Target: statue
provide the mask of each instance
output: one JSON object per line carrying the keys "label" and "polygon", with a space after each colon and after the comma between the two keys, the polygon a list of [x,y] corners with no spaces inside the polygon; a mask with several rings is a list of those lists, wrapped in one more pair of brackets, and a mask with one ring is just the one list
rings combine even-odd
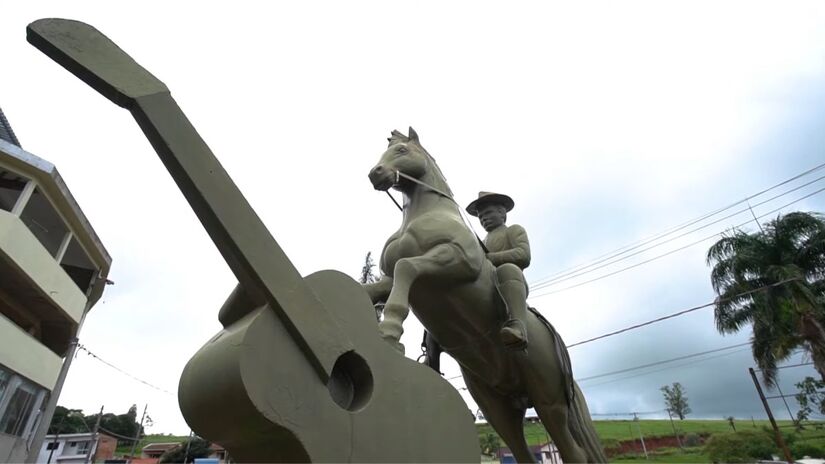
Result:
{"label": "statue", "polygon": [[514,202],[509,196],[487,192],[480,192],[479,197],[468,205],[466,209],[469,214],[479,217],[481,224],[488,233],[483,242],[486,248],[486,256],[496,268],[497,287],[508,311],[508,315],[499,333],[502,342],[508,349],[521,350],[526,349],[528,341],[525,322],[527,307],[526,301],[528,290],[528,286],[522,272],[530,263],[530,246],[526,232],[521,225],[506,226],[506,215],[514,206]]}
{"label": "statue", "polygon": [[130,110],[240,283],[218,313],[223,328],[194,355],[182,373],[178,394],[180,407],[188,424],[198,435],[224,446],[237,462],[479,462],[477,431],[459,392],[431,370],[388,349],[379,336],[375,312],[364,289],[351,278],[336,271],[319,271],[303,279],[171,96],[167,87],[95,28],[76,21],[43,18],[26,28],[29,42],[113,102]]}
{"label": "statue", "polygon": [[[487,257],[496,267],[499,290],[509,314],[499,333],[503,344],[510,349],[521,350],[527,348],[527,336],[524,321],[527,308],[526,300],[529,289],[522,272],[530,263],[531,258],[529,241],[525,230],[521,225],[505,226],[507,214],[514,206],[514,201],[509,196],[490,192],[479,192],[479,197],[467,206],[466,211],[470,214],[479,218],[482,226],[488,233],[483,242]],[[443,351],[430,333],[425,330],[422,345],[424,363],[440,374],[440,355]]]}
{"label": "statue", "polygon": [[[411,127],[408,136],[394,130],[387,149],[369,173],[369,178],[376,190],[396,189],[404,194],[404,213],[401,226],[386,242],[379,264],[383,275],[379,281],[364,286],[373,302],[385,301],[384,318],[379,325],[382,337],[392,346],[401,351],[402,324],[411,307],[430,335],[459,363],[467,387],[487,419],[521,462],[534,462],[523,434],[523,420],[527,407],[534,407],[565,462],[606,462],[606,457],[593,427],[583,395],[574,381],[566,347],[552,325],[535,310],[526,310],[521,314],[506,305],[514,298],[501,295],[509,290],[496,282],[509,285],[521,278],[521,290],[526,294],[519,266],[511,264],[502,272],[488,259],[479,240],[464,222],[450,189],[434,158],[423,148],[415,131]],[[501,341],[518,339],[502,332],[502,323],[506,329],[521,326],[530,349],[508,349]],[[521,322],[507,323],[514,315]],[[497,233],[489,238],[497,242]]]}

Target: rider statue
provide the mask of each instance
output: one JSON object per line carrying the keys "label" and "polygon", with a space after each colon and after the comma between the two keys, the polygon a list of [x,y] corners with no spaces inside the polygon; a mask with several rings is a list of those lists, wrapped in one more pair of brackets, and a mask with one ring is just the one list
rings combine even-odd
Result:
{"label": "rider statue", "polygon": [[528,288],[522,271],[529,266],[531,258],[529,241],[525,229],[519,225],[506,226],[506,215],[514,206],[514,201],[507,195],[480,191],[478,198],[466,207],[468,213],[479,218],[482,226],[487,232],[484,242],[487,257],[495,267],[499,291],[508,311],[507,317],[499,333],[501,340],[506,347],[515,350],[523,350],[528,344],[526,328],[524,321],[526,317]]}
{"label": "rider statue", "polygon": [[[488,192],[480,192],[478,198],[469,204],[466,209],[468,213],[479,218],[481,224],[488,233],[483,242],[486,248],[487,257],[495,267],[499,291],[507,309],[507,317],[499,333],[502,343],[508,348],[515,350],[524,350],[528,342],[524,321],[527,309],[528,287],[522,271],[529,266],[531,258],[529,241],[525,229],[519,225],[506,226],[506,213],[513,209],[514,201],[507,195]],[[425,363],[439,373],[441,348],[429,333],[425,331],[422,347],[425,354]]]}

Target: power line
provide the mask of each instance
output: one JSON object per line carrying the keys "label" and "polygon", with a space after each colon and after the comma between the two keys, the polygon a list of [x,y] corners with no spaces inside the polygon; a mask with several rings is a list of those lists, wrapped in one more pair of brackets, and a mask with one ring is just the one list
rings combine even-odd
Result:
{"label": "power line", "polygon": [[568,345],[567,348],[570,348],[626,332],[669,319],[684,315],[694,311],[712,306],[724,301],[727,301],[758,292],[772,287],[779,286],[799,279],[792,278],[744,292],[732,296],[727,298],[719,298],[712,302],[690,308],[651,320],[637,324],[585,340]]}
{"label": "power line", "polygon": [[727,352],[713,356],[709,356],[701,359],[693,360],[688,362],[675,364],[673,365],[641,373],[617,378],[595,383],[580,386],[583,388],[591,388],[621,381],[645,376],[667,370],[688,366],[731,355],[751,350],[749,348],[745,348]]}
{"label": "power line", "polygon": [[173,396],[174,394],[165,389],[158,387],[135,376],[101,358],[97,355],[92,352],[87,348],[83,345],[79,344],[76,346],[97,360],[131,378],[152,388]]}
{"label": "power line", "polygon": [[[788,365],[775,368],[778,370],[781,369],[797,367],[811,365],[815,364],[812,362],[804,362],[806,363],[801,363],[792,365]],[[761,373],[761,369],[755,369],[755,371],[760,371]]]}
{"label": "power line", "polygon": [[[595,271],[627,259],[676,240],[748,211],[752,211],[751,206],[745,208],[691,230],[687,231],[663,241],[644,248],[639,249],[632,253],[624,255],[626,253],[642,246],[643,244],[637,246],[618,254],[595,263],[587,268],[573,273],[568,273],[542,283],[532,285],[530,290],[536,290],[552,286],[581,276]],[[825,179],[825,175],[814,180],[772,197],[752,206],[757,207],[791,193],[819,181]],[[756,216],[753,221],[757,221]]]}
{"label": "power line", "polygon": [[[606,338],[680,316],[705,308],[715,305],[720,302],[727,301],[751,294],[773,287],[779,286],[798,279],[792,278],[737,294],[726,298],[719,298],[715,301],[683,310],[647,321],[627,327],[571,344],[567,345],[566,348],[570,348]],[[583,381],[629,371],[640,369],[646,367],[652,367],[658,363],[661,364],[689,358],[746,345],[750,343],[744,343],[706,352],[695,353],[686,356],[658,362],[651,365],[638,366],[617,372],[607,373],[582,379],[577,379],[577,381]],[[446,381],[462,380],[462,374],[445,378]],[[798,365],[784,366],[781,368],[793,367]]]}
{"label": "power line", "polygon": [[697,353],[690,354],[646,364],[595,375],[588,377],[577,379],[578,383],[585,381],[617,374],[624,373],[649,367],[652,367],[676,361],[692,358],[703,355],[714,353],[748,345],[751,343],[749,342],[737,344]]}
{"label": "power line", "polygon": [[615,413],[591,413],[590,416],[624,416],[643,415],[647,415],[658,414],[662,412],[666,412],[668,410],[664,409],[662,410],[642,412]]}
{"label": "power line", "polygon": [[[531,298],[536,298],[562,292],[606,278],[651,262],[706,241],[723,233],[716,233],[667,252],[640,262],[594,278],[556,290],[546,292],[531,296]],[[779,211],[793,204],[825,191],[825,187],[815,191],[759,216],[757,219],[760,219]],[[752,219],[733,227],[733,230],[755,221]]]}
{"label": "power line", "polygon": [[[101,426],[98,426],[98,429],[109,435],[113,436],[113,437],[132,442],[136,441],[134,437],[129,437],[118,434],[111,431]],[[139,438],[138,441],[140,440]]]}
{"label": "power line", "polygon": [[678,225],[645,239],[642,239],[596,257],[593,261],[583,264],[576,265],[560,271],[539,280],[535,283],[540,284],[547,280],[555,280],[552,278],[565,274],[571,273],[588,267],[599,262],[601,258],[610,259],[614,254],[626,249],[632,249],[654,241],[713,216],[761,195],[769,191],[798,179],[821,169],[825,166],[825,162],[788,179],[731,204]]}
{"label": "power line", "polygon": [[[682,360],[695,358],[701,356],[729,350],[751,344],[749,342],[738,344],[706,351],[699,352],[668,359],[631,367],[611,372],[603,373],[583,378],[577,378],[575,382],[583,382],[612,375],[614,375],[666,364]],[[588,385],[582,385],[582,388],[590,388],[613,382],[644,376],[670,369],[699,363],[748,350],[747,348],[742,350],[736,350],[716,356],[709,356],[704,358],[659,369],[628,376]],[[459,377],[453,377],[447,380],[464,380]]]}

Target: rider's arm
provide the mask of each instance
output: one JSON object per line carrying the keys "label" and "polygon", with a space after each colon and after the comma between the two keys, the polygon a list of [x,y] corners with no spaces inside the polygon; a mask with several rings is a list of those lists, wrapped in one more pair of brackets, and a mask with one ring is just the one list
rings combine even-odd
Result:
{"label": "rider's arm", "polygon": [[510,242],[514,248],[495,252],[491,252],[487,254],[488,259],[496,266],[506,263],[512,263],[523,269],[529,266],[531,258],[529,241],[525,229],[519,225],[508,226],[507,234]]}

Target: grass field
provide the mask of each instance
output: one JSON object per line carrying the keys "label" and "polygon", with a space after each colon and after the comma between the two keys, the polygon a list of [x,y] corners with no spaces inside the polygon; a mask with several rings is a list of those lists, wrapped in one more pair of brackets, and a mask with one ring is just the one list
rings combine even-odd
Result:
{"label": "grass field", "polygon": [[[615,446],[618,442],[630,440],[639,440],[639,429],[645,438],[674,436],[673,426],[677,429],[682,437],[688,434],[707,435],[732,433],[733,430],[727,420],[693,420],[675,421],[672,426],[670,420],[641,420],[637,422],[630,420],[599,420],[593,422],[597,433],[605,446]],[[690,448],[662,448],[649,452],[649,460],[641,453],[612,457],[612,461],[624,463],[708,463],[710,459],[701,446]],[[825,430],[816,429],[811,425],[801,432],[795,432],[792,421],[786,420],[777,422],[784,434],[789,435],[792,440],[808,442],[825,448]],[[525,437],[530,445],[542,444],[548,441],[548,437],[542,425],[538,424],[525,424]],[[768,420],[755,420],[734,420],[737,431],[771,428]],[[492,427],[487,424],[476,424],[480,437],[493,432]]]}

